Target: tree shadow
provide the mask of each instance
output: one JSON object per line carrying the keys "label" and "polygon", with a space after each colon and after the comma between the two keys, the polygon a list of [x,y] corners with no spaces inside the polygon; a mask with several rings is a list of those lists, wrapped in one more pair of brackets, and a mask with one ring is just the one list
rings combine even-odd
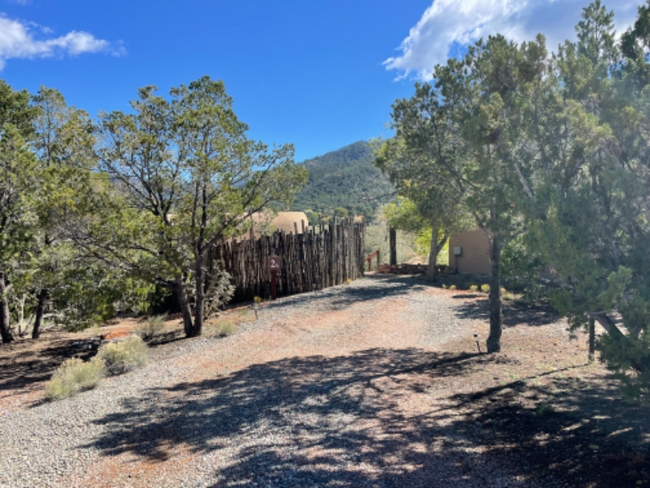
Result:
{"label": "tree shadow", "polygon": [[485,298],[485,296],[484,295],[468,293],[466,294],[454,295],[450,298],[455,299],[468,299]]}
{"label": "tree shadow", "polygon": [[[473,486],[484,481],[473,466],[485,464],[480,455],[467,451],[463,440],[455,437],[439,414],[435,418],[426,411],[416,416],[405,415],[398,404],[413,395],[425,395],[433,376],[437,379],[462,376],[480,367],[490,357],[476,354],[433,353],[417,349],[371,349],[346,356],[291,358],[252,366],[222,377],[191,383],[181,383],[169,388],[147,390],[142,396],[124,401],[121,411],[107,415],[95,423],[105,426],[103,434],[86,448],[95,448],[108,457],[130,452],[150,460],[166,459],[176,448],[221,458],[223,467],[210,480],[216,486],[277,486],[282,480],[282,486]],[[429,448],[433,438],[439,449]],[[512,486],[504,482],[493,486]]]}
{"label": "tree shadow", "polygon": [[[539,305],[523,305],[509,300],[503,302],[502,306],[503,320],[503,325],[507,327],[514,327],[519,325],[540,326],[549,325],[558,321],[560,317],[556,310],[549,306]],[[463,303],[456,308],[456,313],[460,318],[487,321],[489,320],[489,299],[482,300],[474,300]],[[464,295],[457,298],[472,298],[470,295]]]}
{"label": "tree shadow", "polygon": [[[444,383],[470,385],[490,363],[509,365],[510,358],[494,355],[432,352],[413,349],[372,349],[336,357],[315,356],[291,358],[260,364],[216,378],[144,391],[140,397],[124,400],[121,410],[95,421],[105,427],[102,435],[83,448],[95,448],[107,457],[130,452],[153,462],[164,462],[178,449],[220,459],[220,467],[208,481],[213,487],[244,486],[428,486],[566,486],[636,486],[636,480],[646,477],[648,439],[639,428],[648,426],[649,410],[624,404],[613,381],[600,383],[555,378],[552,387],[531,387],[523,380],[461,394],[450,394],[430,404],[429,400]],[[413,403],[419,406],[414,410],[401,407]]]}
{"label": "tree shadow", "polygon": [[29,339],[25,339],[17,343],[4,346],[0,350],[0,392],[15,390],[16,395],[33,384],[49,380],[54,371],[65,360],[72,357],[76,357],[86,360],[96,354],[97,349],[89,342],[77,339],[65,339],[55,340],[43,347],[43,342],[34,342]]}
{"label": "tree shadow", "polygon": [[544,486],[603,487],[628,487],[644,485],[650,481],[650,408],[646,405],[625,403],[621,395],[618,382],[611,377],[597,381],[585,381],[578,377],[566,377],[560,372],[573,368],[566,368],[536,376],[556,375],[549,385],[542,386],[538,381],[531,385],[530,378],[516,381],[471,394],[458,394],[453,397],[455,409],[470,407],[471,412],[466,421],[455,424],[458,432],[479,445],[486,446],[493,455],[505,459],[516,458],[521,471]]}
{"label": "tree shadow", "polygon": [[344,286],[331,287],[316,291],[283,297],[277,301],[270,302],[266,305],[267,309],[279,310],[306,302],[316,304],[322,302],[327,303],[327,310],[340,310],[356,303],[370,302],[383,299],[403,296],[415,290],[423,290],[426,285],[415,277],[384,275],[374,275],[363,279],[374,281],[372,285],[357,286],[357,282]]}

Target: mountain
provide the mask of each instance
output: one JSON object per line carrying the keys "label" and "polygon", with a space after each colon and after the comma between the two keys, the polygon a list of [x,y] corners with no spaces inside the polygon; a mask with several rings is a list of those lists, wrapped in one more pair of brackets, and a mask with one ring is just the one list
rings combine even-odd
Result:
{"label": "mountain", "polygon": [[309,170],[309,182],[296,197],[290,210],[316,212],[325,216],[332,215],[337,208],[343,207],[352,215],[363,215],[370,219],[375,216],[376,209],[391,199],[391,195],[395,190],[386,177],[372,165],[372,150],[365,141],[359,141],[342,148],[300,163]]}

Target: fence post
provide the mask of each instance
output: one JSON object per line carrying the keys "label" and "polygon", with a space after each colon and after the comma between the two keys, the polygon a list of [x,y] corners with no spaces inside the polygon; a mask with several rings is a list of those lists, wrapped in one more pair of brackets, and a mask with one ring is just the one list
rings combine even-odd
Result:
{"label": "fence post", "polygon": [[270,256],[279,256],[282,260],[282,266],[276,273],[276,280],[275,292],[279,297],[340,284],[346,279],[354,279],[362,275],[365,268],[365,222],[356,223],[349,219],[332,219],[328,227],[319,225],[321,232],[316,234],[314,229],[309,229],[307,221],[294,225],[293,232],[287,233],[279,230],[268,236],[251,237],[252,229],[248,229],[244,236],[219,243],[210,251],[211,259],[219,262],[219,266],[214,267],[227,271],[231,276],[231,281],[235,288],[233,302],[250,300],[255,296],[266,298],[272,294],[271,285],[271,269],[265,264]]}

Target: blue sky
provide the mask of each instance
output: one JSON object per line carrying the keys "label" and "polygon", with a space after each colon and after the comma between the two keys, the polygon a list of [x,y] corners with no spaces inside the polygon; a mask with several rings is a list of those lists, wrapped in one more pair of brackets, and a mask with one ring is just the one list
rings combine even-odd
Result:
{"label": "blue sky", "polygon": [[[385,134],[392,101],[411,95],[415,79],[427,79],[435,63],[442,62],[468,42],[499,30],[517,41],[532,38],[539,31],[547,33],[551,47],[572,34],[585,0],[365,0],[292,1],[206,0],[110,1],[0,0],[0,76],[17,89],[26,88],[34,93],[41,84],[59,89],[71,104],[89,111],[94,118],[99,110],[126,110],[138,87],[154,84],[165,94],[172,87],[207,75],[224,81],[239,118],[250,125],[250,136],[268,143],[294,142],[298,162],[357,141]],[[616,11],[619,32],[632,23],[639,0],[620,0],[604,2]]]}

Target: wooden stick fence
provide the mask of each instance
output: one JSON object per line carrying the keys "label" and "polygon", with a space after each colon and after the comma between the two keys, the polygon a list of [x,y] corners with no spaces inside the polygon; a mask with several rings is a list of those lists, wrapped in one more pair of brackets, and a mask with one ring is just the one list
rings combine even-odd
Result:
{"label": "wooden stick fence", "polygon": [[212,249],[210,262],[230,273],[235,290],[232,302],[252,301],[255,295],[265,299],[271,296],[270,273],[268,266],[269,256],[280,256],[282,260],[282,269],[278,272],[277,289],[278,296],[285,296],[322,289],[344,283],[348,280],[354,280],[363,276],[365,244],[365,223],[343,218],[342,222],[335,221],[327,226],[319,225],[318,229],[305,227],[306,223],[302,221],[302,233],[298,234],[298,226],[294,222],[294,232],[288,234],[283,231],[277,231],[271,235],[253,239],[252,231],[249,239],[220,243]]}

